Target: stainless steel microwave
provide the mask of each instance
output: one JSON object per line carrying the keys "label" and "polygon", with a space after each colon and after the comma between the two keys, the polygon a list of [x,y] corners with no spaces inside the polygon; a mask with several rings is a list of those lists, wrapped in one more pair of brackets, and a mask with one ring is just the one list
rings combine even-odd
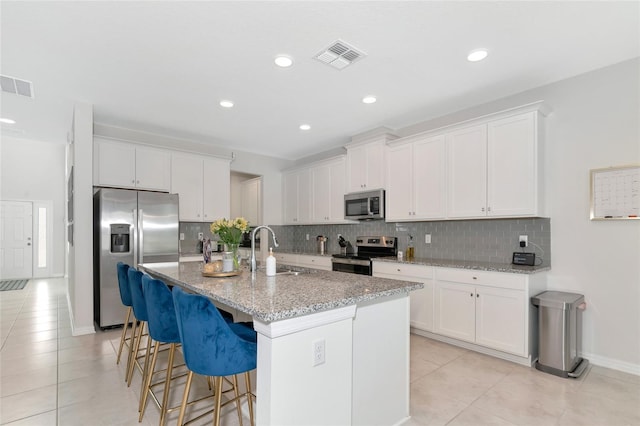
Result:
{"label": "stainless steel microwave", "polygon": [[367,220],[384,219],[385,211],[385,191],[381,189],[379,190],[371,191],[347,194],[344,196],[345,214],[345,219],[350,220]]}

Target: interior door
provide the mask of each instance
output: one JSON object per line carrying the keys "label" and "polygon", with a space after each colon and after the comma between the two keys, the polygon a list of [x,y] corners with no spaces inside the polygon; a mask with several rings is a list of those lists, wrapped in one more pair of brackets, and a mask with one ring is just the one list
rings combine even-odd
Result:
{"label": "interior door", "polygon": [[2,201],[0,213],[0,278],[4,279],[17,278],[32,278],[33,274],[33,229],[32,213],[33,207],[31,202]]}

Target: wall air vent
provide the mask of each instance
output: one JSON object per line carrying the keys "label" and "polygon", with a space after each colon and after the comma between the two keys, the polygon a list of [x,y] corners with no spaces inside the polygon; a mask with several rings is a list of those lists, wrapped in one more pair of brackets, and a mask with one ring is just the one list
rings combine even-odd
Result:
{"label": "wall air vent", "polygon": [[338,40],[314,56],[315,59],[332,67],[339,70],[343,69],[366,56],[363,52],[348,44],[340,40]]}
{"label": "wall air vent", "polygon": [[32,98],[34,97],[32,83],[28,81],[4,75],[0,75],[0,85],[3,92],[15,94]]}

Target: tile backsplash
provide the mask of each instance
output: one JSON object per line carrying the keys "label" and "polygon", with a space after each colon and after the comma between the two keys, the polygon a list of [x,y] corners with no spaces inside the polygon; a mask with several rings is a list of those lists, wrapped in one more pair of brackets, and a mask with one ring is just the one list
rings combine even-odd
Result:
{"label": "tile backsplash", "polygon": [[[398,238],[399,250],[404,250],[407,246],[409,235],[413,236],[416,257],[438,259],[480,261],[510,263],[513,251],[520,251],[518,235],[528,235],[529,245],[524,251],[536,253],[536,259],[543,258],[543,264],[550,266],[550,218],[527,218],[525,219],[496,219],[387,223],[383,221],[373,221],[354,224],[328,225],[298,225],[272,226],[280,244],[280,250],[312,252],[316,251],[316,236],[323,235],[328,237],[327,252],[338,253],[340,249],[338,243],[338,233],[355,245],[356,236],[377,235],[394,236]],[[425,234],[431,234],[431,244],[425,244]]]}
{"label": "tile backsplash", "polygon": [[180,240],[180,251],[181,255],[198,253],[198,241],[199,243],[198,235],[201,231],[203,234],[204,239],[218,240],[217,235],[214,239],[210,231],[210,223],[184,222],[180,222],[179,232],[184,235],[184,240]]}

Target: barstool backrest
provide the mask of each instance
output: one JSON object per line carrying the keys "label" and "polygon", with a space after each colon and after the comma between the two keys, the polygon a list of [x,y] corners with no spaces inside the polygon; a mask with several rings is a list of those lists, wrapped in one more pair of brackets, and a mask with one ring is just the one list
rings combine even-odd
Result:
{"label": "barstool backrest", "polygon": [[117,272],[119,291],[121,299],[123,305],[131,307],[132,305],[132,300],[131,293],[129,285],[128,276],[128,271],[130,266],[121,262],[117,262]]}
{"label": "barstool backrest", "polygon": [[211,376],[227,376],[237,374],[255,369],[257,360],[257,347],[256,343],[241,339],[229,326],[213,303],[206,297],[195,294],[188,294],[178,287],[174,287],[172,291],[176,313],[178,328],[182,344],[185,363],[190,370],[199,374]]}
{"label": "barstool backrest", "polygon": [[129,286],[131,291],[134,315],[138,321],[148,321],[148,316],[146,303],[143,295],[142,284],[142,279],[143,273],[131,266],[128,271]]}
{"label": "barstool backrest", "polygon": [[168,287],[163,281],[155,279],[145,274],[142,278],[143,293],[147,308],[149,333],[154,340],[165,343],[179,343],[180,341],[172,293]]}

